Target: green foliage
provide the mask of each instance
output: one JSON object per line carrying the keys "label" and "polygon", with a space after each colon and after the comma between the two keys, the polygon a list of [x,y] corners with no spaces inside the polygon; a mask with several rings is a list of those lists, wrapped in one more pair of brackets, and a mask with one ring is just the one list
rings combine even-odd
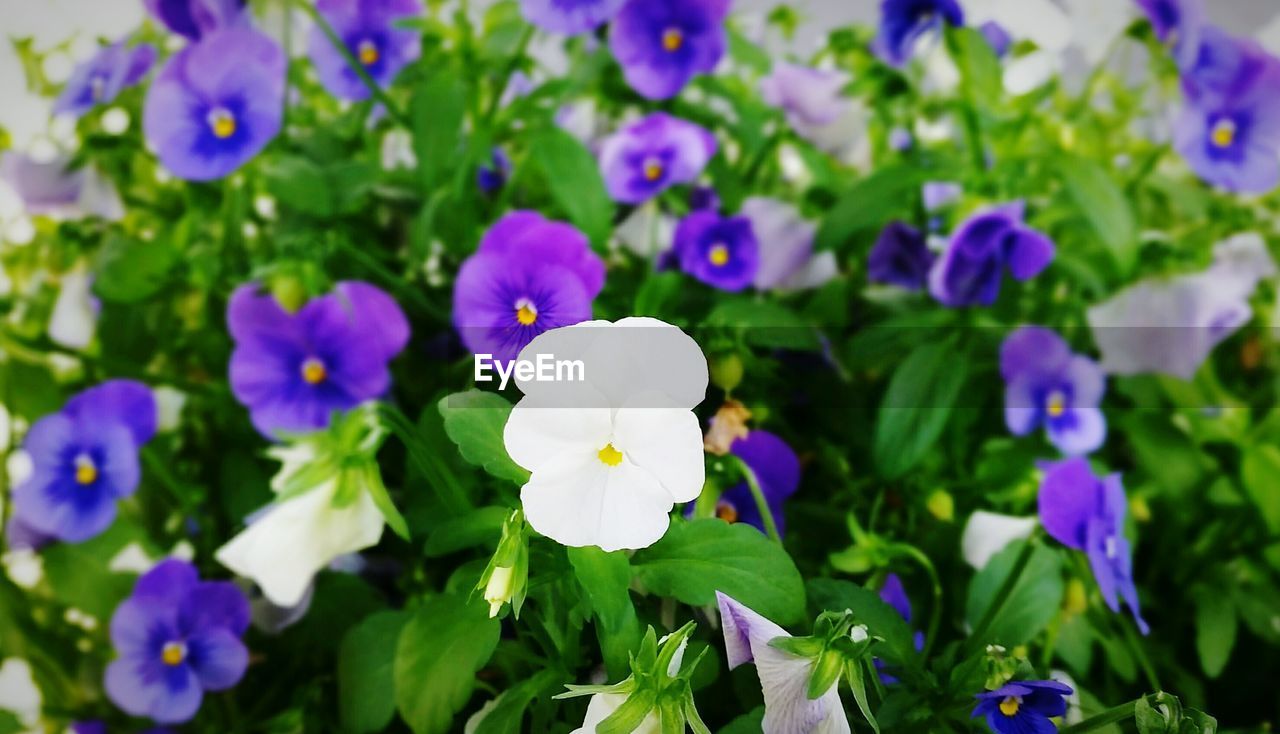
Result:
{"label": "green foliage", "polygon": [[[1010,648],[1028,642],[1047,627],[1057,613],[1063,598],[1062,557],[1060,552],[1042,546],[1036,547],[1012,591],[1003,601],[990,626],[990,640]],[[991,605],[998,602],[997,593],[1008,578],[1017,558],[1022,551],[1024,542],[1012,543],[992,558],[970,583],[966,606],[966,618],[970,625],[975,625],[988,611]]]}
{"label": "green foliage", "polygon": [[393,673],[396,705],[401,715],[415,734],[442,734],[450,729],[454,717],[467,703],[475,686],[475,674],[492,656],[499,638],[499,622],[487,617],[483,603],[468,603],[462,598],[444,594],[428,600],[413,613],[401,632],[396,650]]}
{"label": "green foliage", "polygon": [[917,346],[897,369],[887,390],[875,425],[874,454],[878,471],[887,478],[897,478],[907,473],[927,455],[942,434],[965,384],[967,364],[962,354],[957,358],[954,344],[935,342]]}
{"label": "green foliage", "polygon": [[493,476],[520,484],[528,481],[529,473],[511,460],[506,451],[503,439],[503,430],[511,409],[510,403],[499,395],[474,389],[442,398],[438,404],[439,410],[444,420],[444,429],[466,460],[484,469]]}
{"label": "green foliage", "polygon": [[346,633],[339,650],[337,668],[340,718],[344,728],[356,734],[381,731],[391,722],[396,710],[394,667],[400,634],[410,616],[408,612],[386,611],[369,616]]}

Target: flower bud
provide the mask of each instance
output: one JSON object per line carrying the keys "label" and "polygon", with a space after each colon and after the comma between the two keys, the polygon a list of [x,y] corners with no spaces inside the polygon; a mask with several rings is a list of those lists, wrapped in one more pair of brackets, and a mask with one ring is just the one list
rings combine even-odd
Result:
{"label": "flower bud", "polygon": [[485,601],[489,603],[490,607],[489,614],[490,618],[496,617],[503,604],[511,600],[514,590],[514,577],[513,568],[509,566],[499,566],[494,568],[485,587],[484,596]]}

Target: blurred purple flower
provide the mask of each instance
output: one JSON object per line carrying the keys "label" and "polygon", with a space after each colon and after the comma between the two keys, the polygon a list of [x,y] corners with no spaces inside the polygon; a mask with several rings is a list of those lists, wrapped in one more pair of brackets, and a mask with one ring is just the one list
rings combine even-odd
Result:
{"label": "blurred purple flower", "polygon": [[237,400],[248,408],[253,425],[267,438],[280,439],[282,434],[313,432],[327,427],[334,412],[347,410],[387,393],[392,379],[387,364],[406,346],[410,335],[409,325],[401,309],[388,294],[369,284],[357,281],[339,282],[331,293],[313,299],[295,313],[288,313],[269,292],[262,292],[258,283],[243,284],[232,294],[227,311],[227,323],[235,345],[229,364],[230,385]]}
{"label": "blurred purple flower", "polygon": [[1208,183],[1239,193],[1267,193],[1280,184],[1280,63],[1271,62],[1236,94],[1211,93],[1188,98],[1174,130],[1174,145],[1196,174]]}
{"label": "blurred purple flower", "polygon": [[[800,479],[800,464],[797,455],[782,439],[773,433],[757,429],[749,432],[746,437],[736,439],[731,446],[730,452],[740,458],[755,474],[780,534],[786,532],[782,504],[796,492]],[[716,505],[716,516],[730,523],[738,522],[753,526],[762,532],[766,530],[763,518],[747,483],[742,481],[723,491]],[[688,503],[685,513],[687,517],[692,517],[695,503]]]}
{"label": "blurred purple flower", "polygon": [[953,307],[976,305],[992,306],[998,296],[1002,279],[1006,268],[1017,280],[1027,280],[1041,273],[1053,259],[1055,251],[1054,243],[1045,235],[1024,224],[1024,203],[1017,201],[974,214],[953,234],[945,251],[931,269],[929,277],[930,292],[942,304]]}
{"label": "blurred purple flower", "polygon": [[616,201],[628,204],[640,204],[673,185],[689,183],[697,179],[716,151],[716,140],[710,132],[693,123],[659,112],[650,115],[621,129],[602,141],[599,157],[601,170],[610,194]]}
{"label": "blurred purple flower", "polygon": [[57,540],[55,536],[42,532],[25,521],[14,512],[9,518],[5,526],[5,542],[8,550],[26,550],[37,551],[44,546]]}
{"label": "blurred purple flower", "polygon": [[280,47],[268,37],[254,30],[222,30],[182,50],[167,61],[149,90],[144,109],[144,129],[147,140],[167,169],[177,177],[192,180],[208,180],[223,177],[256,156],[279,132],[282,121],[286,61]]}
{"label": "blurred purple flower", "polygon": [[932,213],[944,208],[957,201],[963,196],[964,190],[960,184],[952,182],[940,181],[927,181],[922,186],[922,198],[926,212]]}
{"label": "blurred purple flower", "polygon": [[550,329],[590,320],[592,302],[604,285],[605,264],[591,249],[587,237],[570,224],[549,220],[534,211],[514,211],[504,216],[486,232],[476,252],[462,264],[453,288],[454,323],[464,344],[475,354],[491,354],[497,361],[512,361],[533,338]]}
{"label": "blurred purple flower", "polygon": [[843,71],[823,70],[777,61],[769,75],[760,81],[760,91],[765,102],[783,110],[790,125],[799,131],[829,125],[841,117],[849,109],[850,101],[842,92],[850,81],[849,75]]}
{"label": "blurred purple flower", "polygon": [[1105,378],[1101,369],[1093,360],[1072,353],[1068,345],[1055,333],[1042,327],[1021,327],[1007,337],[1001,347],[1000,368],[1005,384],[1005,417],[1008,428],[1015,435],[1024,436],[1041,426],[1045,428],[1050,442],[1066,455],[1075,456],[1087,454],[1101,447],[1106,435],[1106,420],[1098,406],[1105,390]]}
{"label": "blurred purple flower", "polygon": [[195,41],[224,28],[247,26],[249,19],[246,10],[246,0],[144,0],[147,9],[151,15],[171,31]]}
{"label": "blurred purple flower", "polygon": [[59,218],[73,218],[81,216],[95,216],[114,221],[123,217],[124,209],[118,193],[113,183],[91,167],[72,168],[72,157],[65,155],[58,155],[46,161],[13,151],[0,152],[0,177],[14,189],[28,213]]}
{"label": "blurred purple flower", "polygon": [[1206,25],[1206,16],[1201,0],[1136,0],[1137,4],[1147,15],[1159,40],[1172,46],[1180,68],[1184,69],[1194,63],[1200,46],[1201,33]]}
{"label": "blurred purple flower", "polygon": [[917,40],[927,33],[937,30],[944,23],[954,26],[964,25],[964,13],[957,0],[881,0],[881,21],[878,35],[874,43],[874,50],[881,59],[894,66],[901,66],[911,58]]}
{"label": "blurred purple flower", "polygon": [[1265,49],[1250,39],[1236,38],[1214,26],[1204,26],[1194,59],[1183,69],[1181,80],[1186,95],[1202,104],[1228,104],[1248,91],[1275,62]]}
{"label": "blurred purple flower", "polygon": [[491,154],[489,164],[480,166],[477,170],[477,186],[483,194],[491,196],[501,190],[505,185],[511,173],[511,159],[501,147],[494,147]]}
{"label": "blurred purple flower", "polygon": [[521,0],[521,9],[524,16],[530,23],[547,32],[568,35],[574,35],[587,32],[612,19],[621,8],[625,0]]}
{"label": "blurred purple flower", "polygon": [[221,691],[235,686],[243,676],[250,656],[241,639],[249,624],[249,605],[240,590],[230,582],[201,582],[194,566],[184,561],[171,560],[161,563],[139,579],[131,596],[117,607],[110,624],[111,639],[119,657],[106,669],[105,686],[108,697],[125,712],[164,724],[183,723],[193,718],[200,708],[205,691]]}
{"label": "blurred purple flower", "polygon": [[100,534],[111,525],[117,514],[116,500],[133,494],[140,480],[139,449],[156,433],[157,407],[149,387],[130,380],[111,380],[73,396],[59,412],[39,419],[30,429],[23,444],[33,463],[32,475],[12,492],[16,518],[35,532],[67,542],[81,542]]}
{"label": "blurred purple flower", "polygon": [[1052,680],[1032,681],[1013,681],[995,690],[976,695],[978,702],[972,713],[972,717],[984,717],[991,731],[997,734],[1052,734],[1058,730],[1051,718],[1064,716],[1067,711],[1066,696],[1073,694],[1073,689],[1064,684]]}
{"label": "blurred purple flower", "polygon": [[874,282],[895,285],[908,290],[921,290],[928,285],[929,272],[937,256],[929,249],[925,236],[917,229],[901,221],[892,221],[884,228],[868,256],[868,279]]}
{"label": "blurred purple flower", "polygon": [[676,229],[674,251],[682,270],[697,279],[716,288],[731,292],[740,291],[752,284],[757,274],[760,263],[760,246],[752,228],[751,221],[744,216],[722,217],[714,212],[704,210],[691,213],[682,220]]}
{"label": "blurred purple flower", "polygon": [[818,287],[836,276],[838,268],[834,252],[813,253],[813,249],[817,226],[804,218],[793,204],[767,197],[750,197],[743,202],[739,215],[748,219],[759,246],[759,265],[752,283],[759,290],[794,290]]}
{"label": "blurred purple flower", "polygon": [[149,44],[141,44],[128,49],[121,41],[101,48],[93,57],[77,66],[54,104],[53,114],[70,114],[78,117],[99,104],[111,103],[122,90],[139,83],[152,67],[156,58],[156,49]]}
{"label": "blurred purple flower", "polygon": [[904,152],[910,150],[914,145],[914,138],[910,131],[902,127],[895,127],[890,131],[888,143],[891,149],[898,152]]}
{"label": "blurred purple flower", "polygon": [[1139,602],[1132,574],[1132,554],[1130,545],[1123,532],[1127,503],[1119,473],[1100,479],[1095,476],[1088,462],[1082,458],[1072,458],[1048,465],[1040,488],[1038,502],[1041,522],[1048,534],[1067,547],[1085,552],[1104,600],[1113,612],[1119,612],[1121,598],[1129,608],[1140,631],[1145,635],[1150,631],[1139,610]]}
{"label": "blurred purple flower", "polygon": [[[398,28],[393,24],[399,19],[421,15],[422,8],[418,0],[317,0],[316,7],[351,54],[378,85],[384,87],[390,84],[402,68],[418,58],[420,51],[420,33],[414,30]],[[312,28],[309,43],[309,56],[323,85],[333,96],[348,100],[365,100],[371,92],[321,27]]]}
{"label": "blurred purple flower", "polygon": [[1007,30],[999,23],[995,21],[987,21],[980,26],[979,30],[998,57],[1004,57],[1012,47],[1013,39]]}
{"label": "blurred purple flower", "polygon": [[729,10],[730,0],[629,0],[616,17],[611,27],[610,46],[630,86],[642,96],[653,101],[675,97],[695,74],[712,72],[723,56],[727,43],[723,22]]}

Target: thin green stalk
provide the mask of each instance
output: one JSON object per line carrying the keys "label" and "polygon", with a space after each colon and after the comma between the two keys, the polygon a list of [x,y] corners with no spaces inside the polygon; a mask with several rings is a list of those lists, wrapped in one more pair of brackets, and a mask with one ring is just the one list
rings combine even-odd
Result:
{"label": "thin green stalk", "polygon": [[407,128],[412,127],[410,120],[398,106],[373,78],[346,45],[319,11],[313,5],[305,0],[295,0],[295,4],[308,14],[329,41],[342,56],[348,65],[370,92],[375,99],[385,107],[389,115],[401,125]]}
{"label": "thin green stalk", "polygon": [[765,526],[766,533],[771,540],[781,544],[781,537],[771,510],[753,470],[744,462],[739,457],[733,456],[746,481],[755,501],[757,507]]}
{"label": "thin green stalk", "polygon": [[910,558],[923,568],[930,580],[932,589],[933,599],[926,635],[926,640],[922,655],[926,660],[935,642],[940,621],[943,591],[939,576],[932,562],[924,553],[914,546],[902,543],[892,545],[890,551]]}
{"label": "thin green stalk", "polygon": [[1037,537],[1033,535],[1024,544],[1009,574],[999,589],[991,604],[984,613],[980,620],[974,628],[969,639],[969,644],[983,644],[992,624],[1014,590],[1023,572],[1029,564],[1033,554],[1038,546]]}
{"label": "thin green stalk", "polygon": [[1151,689],[1157,691],[1162,690],[1158,677],[1152,664],[1134,630],[1133,624],[1126,620],[1121,620],[1119,624],[1127,644],[1134,655]]}
{"label": "thin green stalk", "polygon": [[455,516],[464,514],[472,509],[471,502],[449,469],[427,452],[421,450],[416,426],[400,411],[393,406],[382,404],[379,412],[387,428],[404,444],[410,460],[414,463],[437,492],[442,502]]}
{"label": "thin green stalk", "polygon": [[1106,710],[1079,723],[1060,729],[1058,734],[1081,734],[1123,721],[1133,716],[1138,699]]}
{"label": "thin green stalk", "polygon": [[504,68],[500,78],[500,85],[496,90],[484,118],[487,122],[491,122],[493,118],[498,112],[502,97],[507,89],[521,59],[525,53],[534,33],[533,25],[527,25],[522,34],[515,50]]}

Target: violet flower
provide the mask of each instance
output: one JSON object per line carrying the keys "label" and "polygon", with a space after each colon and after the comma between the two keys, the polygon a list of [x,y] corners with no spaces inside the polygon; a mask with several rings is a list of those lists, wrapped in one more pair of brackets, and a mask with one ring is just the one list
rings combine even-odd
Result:
{"label": "violet flower", "polygon": [[964,192],[963,186],[955,182],[937,181],[927,181],[922,186],[921,190],[924,207],[926,212],[933,213],[949,206],[957,201],[963,196]]}
{"label": "violet flower", "polygon": [[594,29],[612,19],[621,8],[625,0],[520,0],[521,11],[529,23],[547,32],[568,35],[577,35]]}
{"label": "violet flower", "polygon": [[600,145],[599,164],[609,193],[619,203],[640,204],[672,186],[694,182],[715,154],[717,147],[714,136],[699,125],[659,112],[628,125],[605,139]]}
{"label": "violet flower", "polygon": [[504,187],[511,173],[512,167],[509,155],[500,147],[495,147],[492,151],[488,165],[482,165],[477,169],[476,180],[477,186],[484,195],[489,196],[494,195]]}
{"label": "violet flower", "polygon": [[1071,687],[1053,680],[1012,681],[998,689],[976,695],[978,702],[972,713],[973,718],[984,717],[991,731],[997,734],[1053,734],[1059,730],[1051,719],[1065,715],[1067,708],[1066,697],[1074,692]]}
{"label": "violet flower", "polygon": [[1127,506],[1126,496],[1118,472],[1101,479],[1095,476],[1088,462],[1082,458],[1071,458],[1047,466],[1040,489],[1038,502],[1041,522],[1048,534],[1069,548],[1085,552],[1104,600],[1113,612],[1119,612],[1121,599],[1128,606],[1140,631],[1145,635],[1150,628],[1140,615],[1139,602],[1132,572],[1132,554],[1130,544],[1124,534],[1124,523]]}
{"label": "violet flower", "polygon": [[992,20],[984,23],[978,29],[998,57],[1006,56],[1013,44],[1013,38],[1005,28],[998,22]]}
{"label": "violet flower", "polygon": [[849,75],[842,71],[817,69],[784,62],[777,62],[769,75],[760,81],[760,92],[765,102],[783,110],[790,125],[803,135],[803,130],[822,127],[837,121],[850,108],[850,100],[842,93],[850,81]]}
{"label": "violet flower", "polygon": [[1007,268],[1016,280],[1026,280],[1036,276],[1046,268],[1054,257],[1055,247],[1048,237],[1024,224],[1024,203],[1019,201],[980,212],[968,219],[952,236],[946,250],[932,268],[929,278],[930,293],[945,306],[993,305],[998,295],[1004,273]]}
{"label": "violet flower", "polygon": [[[740,458],[755,474],[780,535],[786,530],[782,504],[796,492],[800,479],[800,464],[797,455],[780,437],[767,431],[756,429],[749,432],[746,437],[735,439],[730,448],[731,453]],[[744,523],[765,532],[765,523],[747,482],[742,481],[723,491],[716,504],[716,516],[730,523]],[[692,517],[695,502],[686,506],[686,517]]]}
{"label": "violet flower", "polygon": [[111,380],[73,396],[59,412],[39,419],[30,429],[23,444],[33,463],[32,475],[13,490],[14,509],[18,520],[35,532],[67,542],[82,542],[106,530],[117,516],[116,500],[133,494],[140,481],[139,450],[156,432],[157,407],[149,387],[130,380]]}
{"label": "violet flower", "polygon": [[48,160],[38,160],[26,154],[13,151],[0,152],[0,178],[9,184],[22,201],[25,209],[29,214],[50,216],[56,218],[76,218],[84,216],[94,216],[113,221],[118,220],[124,216],[123,204],[113,183],[92,167],[72,168],[72,156],[59,154]]}
{"label": "violet flower", "polygon": [[759,290],[793,290],[815,288],[837,276],[838,266],[833,252],[813,253],[817,225],[801,217],[798,209],[790,203],[767,197],[750,197],[743,202],[739,215],[748,219],[759,246],[759,264],[752,284]]}
{"label": "violet flower", "polygon": [[150,89],[145,103],[143,124],[146,139],[166,168],[177,177],[192,180],[208,180],[223,177],[256,156],[278,133],[282,124],[286,61],[280,47],[266,35],[245,28],[219,31],[186,48],[168,60]]}
{"label": "violet flower", "polygon": [[247,26],[249,19],[246,10],[246,0],[143,0],[149,13],[171,31],[192,40],[197,41],[221,29],[240,26]]}
{"label": "violet flower", "polygon": [[1237,38],[1214,26],[1205,26],[1201,32],[1196,54],[1191,63],[1183,67],[1181,79],[1183,89],[1187,97],[1200,103],[1228,104],[1247,92],[1276,61],[1257,43],[1251,39]]}
{"label": "violet flower", "polygon": [[695,74],[712,72],[723,56],[727,43],[723,22],[729,10],[730,0],[629,0],[614,19],[610,34],[610,47],[629,85],[642,96],[653,101],[675,96]]}
{"label": "violet flower", "polygon": [[680,222],[675,233],[674,253],[682,270],[697,279],[716,288],[731,292],[743,290],[754,282],[760,263],[760,246],[749,219],[742,216],[722,217],[712,211],[702,210],[691,213]]}
{"label": "violet flower", "polygon": [[1021,327],[1007,337],[1001,348],[1000,369],[1006,383],[1005,402],[1006,425],[1014,435],[1023,436],[1043,425],[1051,442],[1066,455],[1076,456],[1090,453],[1101,446],[1106,436],[1105,418],[1098,406],[1105,390],[1105,378],[1101,368],[1093,360],[1072,353],[1065,341],[1054,332],[1040,327]]}
{"label": "violet flower", "polygon": [[916,42],[923,36],[938,29],[944,23],[954,26],[964,25],[964,12],[957,0],[881,0],[881,19],[879,33],[874,44],[875,52],[890,65],[901,66],[911,58]]}
{"label": "violet flower", "polygon": [[1152,24],[1156,37],[1173,48],[1179,67],[1185,69],[1194,62],[1200,46],[1201,31],[1206,27],[1206,16],[1201,0],[1135,0],[1140,8],[1146,13]]}
{"label": "violet flower", "polygon": [[230,385],[237,400],[248,408],[253,425],[267,438],[280,438],[280,434],[302,434],[326,428],[334,412],[344,411],[384,395],[392,383],[388,363],[407,345],[410,327],[401,309],[388,294],[369,284],[357,281],[339,282],[331,293],[311,300],[294,314],[285,310],[270,293],[262,292],[256,282],[241,286],[232,294],[227,311],[228,326],[235,345],[229,364]]}
{"label": "violet flower", "polygon": [[[352,55],[380,87],[388,86],[400,70],[420,56],[420,34],[414,30],[394,26],[396,20],[421,15],[422,7],[418,0],[317,0],[316,8]],[[308,48],[309,56],[324,87],[336,97],[348,100],[365,100],[372,93],[321,27],[317,26],[311,32]]]}
{"label": "violet flower", "polygon": [[549,220],[534,211],[517,211],[506,214],[486,232],[476,252],[462,264],[453,288],[454,322],[464,344],[475,354],[489,354],[501,362],[512,360],[534,337],[550,329],[590,320],[592,302],[604,285],[605,273],[604,263],[591,249],[587,237],[570,224]]}
{"label": "violet flower", "polygon": [[131,596],[118,606],[110,622],[111,639],[119,657],[108,666],[105,675],[105,689],[112,702],[131,715],[150,718],[160,724],[176,724],[191,720],[200,708],[205,692],[228,690],[240,681],[248,665],[248,651],[241,639],[248,626],[250,617],[249,604],[238,588],[231,582],[201,582],[194,566],[184,561],[171,560],[161,563],[139,579]]}
{"label": "violet flower", "polygon": [[926,238],[921,231],[901,221],[892,221],[884,228],[868,256],[868,277],[871,281],[900,287],[909,290],[923,290],[928,284],[929,272],[937,256],[929,248]]}
{"label": "violet flower", "polygon": [[[880,598],[897,612],[906,622],[911,622],[913,615],[912,605],[900,577],[894,573],[889,573],[886,577],[884,583],[879,592]],[[922,651],[925,643],[925,637],[922,631],[917,630],[913,636],[913,643],[916,651]],[[880,671],[879,675],[882,682],[887,685],[897,684],[898,679],[894,676]],[[882,671],[885,666],[882,661],[877,658],[874,662],[877,669]]]}
{"label": "violet flower", "polygon": [[53,114],[68,114],[78,117],[99,104],[107,104],[114,100],[122,90],[139,83],[152,67],[156,58],[156,49],[149,44],[141,44],[128,49],[121,41],[102,48],[90,59],[77,66],[54,104]]}

